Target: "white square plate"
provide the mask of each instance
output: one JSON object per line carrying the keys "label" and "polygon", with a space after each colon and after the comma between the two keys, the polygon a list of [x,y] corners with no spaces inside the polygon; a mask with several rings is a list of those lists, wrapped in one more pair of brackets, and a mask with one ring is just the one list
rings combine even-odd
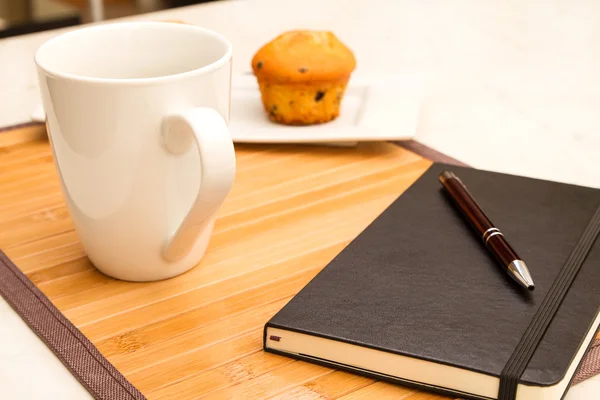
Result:
{"label": "white square plate", "polygon": [[[422,94],[423,78],[417,74],[365,76],[356,75],[352,76],[343,99],[339,118],[327,123],[305,126],[287,126],[271,122],[264,112],[256,79],[253,75],[242,75],[232,78],[231,114],[230,131],[234,142],[245,143],[324,143],[353,144],[360,141],[412,140],[416,133]],[[31,116],[34,121],[44,122],[45,117],[43,109],[39,106]]]}
{"label": "white square plate", "polygon": [[232,84],[232,96],[230,129],[234,142],[275,143],[319,143],[397,140],[406,140],[415,137],[422,94],[422,77],[418,75],[399,75],[370,77],[364,76],[352,76],[343,99],[339,118],[327,123],[305,126],[287,126],[271,122],[267,117],[262,105],[256,78],[250,74],[233,78]]}

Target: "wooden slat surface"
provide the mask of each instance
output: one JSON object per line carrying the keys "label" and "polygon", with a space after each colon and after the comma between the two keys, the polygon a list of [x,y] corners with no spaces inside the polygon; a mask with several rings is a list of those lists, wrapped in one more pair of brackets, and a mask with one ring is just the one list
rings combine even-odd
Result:
{"label": "wooden slat surface", "polygon": [[386,143],[364,144],[356,148],[236,145],[238,169],[233,190],[221,209],[207,254],[199,266],[179,277],[155,283],[129,283],[108,278],[94,269],[81,248],[64,203],[48,142],[41,140],[0,148],[0,246],[15,263],[130,381],[150,399],[245,398],[310,399],[441,399],[445,398],[267,353],[262,351],[262,326],[275,313],[399,195],[424,172],[431,162],[402,148]]}

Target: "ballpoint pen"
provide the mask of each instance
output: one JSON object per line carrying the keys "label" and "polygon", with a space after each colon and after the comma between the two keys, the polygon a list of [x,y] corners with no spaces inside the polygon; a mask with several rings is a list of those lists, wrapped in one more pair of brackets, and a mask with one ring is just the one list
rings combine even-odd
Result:
{"label": "ballpoint pen", "polygon": [[481,237],[486,247],[496,260],[505,268],[507,273],[517,282],[526,289],[533,290],[535,286],[529,271],[525,263],[510,245],[500,230],[496,228],[476,202],[460,179],[453,172],[445,171],[440,174],[439,179],[445,189],[455,204],[460,210],[462,214]]}

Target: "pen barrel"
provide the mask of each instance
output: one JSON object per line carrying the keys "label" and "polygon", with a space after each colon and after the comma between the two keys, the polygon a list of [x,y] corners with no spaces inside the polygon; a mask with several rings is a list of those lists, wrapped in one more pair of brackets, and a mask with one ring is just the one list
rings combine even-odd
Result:
{"label": "pen barrel", "polygon": [[485,233],[494,228],[494,226],[463,185],[458,178],[452,178],[440,180],[445,188],[453,202],[464,215],[469,223],[482,238]]}
{"label": "pen barrel", "polygon": [[508,267],[513,261],[521,259],[500,232],[499,234],[494,235],[487,238],[485,244],[493,255],[496,260],[504,266]]}
{"label": "pen barrel", "polygon": [[520,260],[520,258],[504,237],[498,228],[496,228],[470,194],[462,182],[452,173],[442,174],[440,180],[453,202],[465,217],[465,218],[480,236],[483,242],[495,259],[506,268],[515,260]]}

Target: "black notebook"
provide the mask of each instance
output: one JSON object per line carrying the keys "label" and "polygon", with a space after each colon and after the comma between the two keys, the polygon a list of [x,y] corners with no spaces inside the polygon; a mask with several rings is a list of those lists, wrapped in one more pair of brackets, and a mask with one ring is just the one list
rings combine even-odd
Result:
{"label": "black notebook", "polygon": [[[600,324],[600,244],[596,232],[583,255],[578,253],[584,240],[590,241],[590,230],[600,205],[600,190],[473,169],[434,164],[420,178],[337,256],[265,326],[264,350],[393,382],[471,399],[498,399],[501,382],[507,383],[506,370],[526,332],[544,312],[543,304],[553,300],[556,287],[564,284],[561,272],[577,252],[580,267],[553,315],[549,315],[549,324],[538,341],[529,346],[532,354],[517,378],[515,399],[562,399]],[[481,241],[446,196],[437,178],[445,168],[457,174],[486,213],[529,267],[536,286],[532,293],[521,288],[498,266]]]}

